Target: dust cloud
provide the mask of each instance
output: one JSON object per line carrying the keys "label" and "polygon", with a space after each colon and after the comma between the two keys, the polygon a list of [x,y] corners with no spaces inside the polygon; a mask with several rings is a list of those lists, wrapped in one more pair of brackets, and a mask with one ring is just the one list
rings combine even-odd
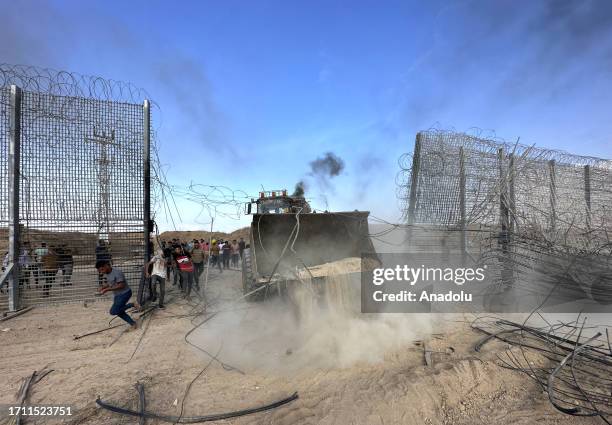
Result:
{"label": "dust cloud", "polygon": [[[360,313],[360,273],[344,273],[313,281],[305,279],[295,284],[294,290],[286,297],[279,298],[276,287],[270,288],[268,300],[229,304],[219,303],[210,310],[220,312],[194,335],[193,342],[218,356],[223,362],[246,372],[260,370],[282,374],[310,369],[348,368],[357,364],[373,364],[384,361],[387,356],[414,340],[420,339],[431,332],[429,316],[398,314],[367,315]],[[216,282],[217,289],[227,289],[227,282]]]}

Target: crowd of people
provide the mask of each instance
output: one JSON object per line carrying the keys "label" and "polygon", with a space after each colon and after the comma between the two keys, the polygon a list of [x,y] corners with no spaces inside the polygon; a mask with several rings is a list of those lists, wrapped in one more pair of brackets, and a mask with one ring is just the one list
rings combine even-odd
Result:
{"label": "crowd of people", "polygon": [[240,260],[246,245],[244,239],[228,241],[221,239],[217,240],[213,239],[209,242],[202,239],[198,240],[194,239],[188,242],[181,241],[175,238],[170,241],[161,241],[161,251],[168,262],[168,272],[173,272],[174,280],[175,285],[178,280],[181,285],[182,281],[190,277],[182,273],[187,268],[193,268],[193,279],[197,285],[205,267],[210,266],[216,268],[221,272],[227,269],[240,269]]}
{"label": "crowd of people", "polygon": [[[211,239],[210,243],[203,240],[194,239],[186,243],[175,238],[170,241],[162,241],[160,246],[148,263],[144,265],[144,274],[149,283],[151,302],[158,302],[158,308],[164,309],[165,291],[165,285],[172,275],[172,286],[179,286],[185,298],[189,299],[193,291],[200,292],[202,275],[205,267],[212,266],[218,268],[220,272],[227,269],[240,269],[240,261],[246,247],[244,239],[228,241]],[[126,311],[130,308],[135,307],[140,310],[140,306],[137,302],[129,303],[132,292],[121,270],[111,264],[110,256],[101,251],[96,251],[97,262],[95,266],[103,280],[98,291],[102,294],[113,291],[114,296],[110,314],[120,317],[135,330],[138,323],[132,319]]]}
{"label": "crowd of people", "polygon": [[[194,239],[187,242],[175,238],[169,241],[161,241],[161,245],[144,268],[144,274],[150,284],[151,302],[157,302],[159,308],[164,308],[165,288],[166,282],[171,281],[173,286],[178,286],[186,299],[190,298],[193,290],[200,294],[203,273],[206,267],[218,269],[221,273],[225,270],[241,268],[241,260],[247,246],[243,238],[231,240],[213,239],[209,241]],[[44,241],[33,249],[27,241],[22,246],[18,261],[20,272],[19,284],[30,289],[33,280],[37,289],[42,282],[43,296],[48,297],[52,287],[57,281],[58,272],[62,272],[60,286],[71,286],[74,267],[73,251],[65,244],[48,246]],[[113,304],[109,314],[118,316],[135,328],[137,323],[125,312],[131,307],[141,308],[137,302],[129,303],[132,293],[124,274],[118,267],[113,266],[111,253],[106,241],[98,240],[95,250],[95,267],[98,272],[98,293],[103,294],[109,292],[114,293]],[[6,252],[2,266],[3,272],[8,266],[9,256]]]}
{"label": "crowd of people", "polygon": [[178,286],[187,299],[191,296],[192,291],[200,292],[203,273],[206,267],[215,267],[221,272],[228,269],[240,270],[240,263],[246,244],[244,239],[228,241],[213,239],[209,242],[202,239],[194,239],[188,242],[174,238],[169,241],[161,241],[161,245],[145,267],[145,276],[150,279],[150,290],[152,302],[158,301],[159,308],[164,308],[165,284],[170,280],[173,286]]}
{"label": "crowd of people", "polygon": [[[36,289],[42,282],[43,294],[44,297],[48,297],[52,286],[56,282],[57,272],[61,272],[61,279],[60,286],[68,286],[72,285],[72,277],[74,266],[74,262],[72,250],[65,244],[61,244],[48,246],[45,242],[41,242],[34,250],[27,241],[22,245],[18,260],[18,264],[20,268],[20,276],[19,281],[20,287],[26,286],[29,290],[33,279]],[[7,251],[4,257],[2,265],[3,272],[8,266],[9,256]],[[5,291],[1,287],[0,291]]]}

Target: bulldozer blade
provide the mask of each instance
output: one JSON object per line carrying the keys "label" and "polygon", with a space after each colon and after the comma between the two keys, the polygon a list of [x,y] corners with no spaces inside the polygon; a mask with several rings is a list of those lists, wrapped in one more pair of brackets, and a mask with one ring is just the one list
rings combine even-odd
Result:
{"label": "bulldozer blade", "polygon": [[371,256],[377,257],[369,235],[368,218],[369,212],[356,211],[352,212],[317,213],[297,214],[290,213],[280,214],[254,214],[251,229],[250,244],[254,259],[255,274],[260,277],[268,277],[277,270],[279,265],[281,269],[300,267],[309,267],[339,260],[350,257]]}

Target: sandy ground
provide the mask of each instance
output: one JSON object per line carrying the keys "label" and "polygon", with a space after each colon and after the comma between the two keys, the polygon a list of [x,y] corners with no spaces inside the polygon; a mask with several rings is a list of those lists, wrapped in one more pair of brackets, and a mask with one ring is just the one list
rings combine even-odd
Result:
{"label": "sandy ground", "polygon": [[[357,320],[321,315],[304,324],[296,323],[294,314],[281,302],[249,303],[234,300],[241,295],[239,271],[212,272],[206,289],[207,315],[217,314],[193,332],[190,341],[218,358],[224,365],[186,343],[184,335],[207,316],[197,316],[205,307],[197,298],[188,303],[171,287],[166,311],[156,310],[142,322],[140,330],[121,334],[123,327],[77,340],[73,336],[108,327],[110,299],[85,306],[81,304],[35,309],[19,317],[0,323],[0,403],[13,403],[22,379],[36,370],[50,368],[55,370],[31,388],[30,404],[71,405],[75,416],[61,420],[28,418],[25,423],[136,424],[138,419],[112,414],[95,406],[97,396],[114,404],[136,409],[137,395],[134,385],[137,381],[145,383],[148,411],[179,416],[187,385],[205,368],[193,385],[184,404],[184,416],[226,412],[268,403],[298,392],[300,399],[271,411],[219,422],[231,424],[599,424],[597,419],[580,419],[556,412],[538,387],[525,376],[497,366],[497,357],[506,347],[500,342],[489,343],[480,354],[471,349],[480,337],[458,318],[430,323],[431,318],[394,316],[388,320]],[[455,352],[433,354],[434,366],[425,366],[421,339],[426,339],[431,350]]]}

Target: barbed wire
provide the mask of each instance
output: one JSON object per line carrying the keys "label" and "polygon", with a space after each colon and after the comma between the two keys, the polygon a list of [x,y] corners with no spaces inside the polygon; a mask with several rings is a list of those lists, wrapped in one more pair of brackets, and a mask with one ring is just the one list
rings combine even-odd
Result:
{"label": "barbed wire", "polygon": [[471,327],[483,333],[487,336],[475,345],[475,350],[480,351],[487,342],[496,339],[509,345],[498,357],[501,367],[523,373],[533,379],[548,396],[549,400],[556,409],[566,414],[577,416],[598,416],[607,424],[612,423],[612,411],[610,407],[610,392],[612,364],[609,359],[612,354],[608,326],[586,326],[586,319],[566,322],[549,322],[540,314],[543,323],[536,326],[525,323],[517,323],[505,319],[492,317],[475,319]]}
{"label": "barbed wire", "polygon": [[102,100],[131,103],[141,103],[150,97],[144,89],[137,87],[131,83],[71,72],[25,65],[14,65],[0,62],[0,87],[15,85],[26,91],[66,97],[81,97]]}
{"label": "barbed wire", "polygon": [[234,220],[239,220],[243,215],[244,204],[252,198],[245,191],[232,189],[226,186],[201,184],[192,182],[189,185],[184,187],[176,185],[168,187],[173,195],[196,205],[201,209],[196,214],[194,219],[197,223],[201,216],[206,215],[212,220],[221,217]]}

